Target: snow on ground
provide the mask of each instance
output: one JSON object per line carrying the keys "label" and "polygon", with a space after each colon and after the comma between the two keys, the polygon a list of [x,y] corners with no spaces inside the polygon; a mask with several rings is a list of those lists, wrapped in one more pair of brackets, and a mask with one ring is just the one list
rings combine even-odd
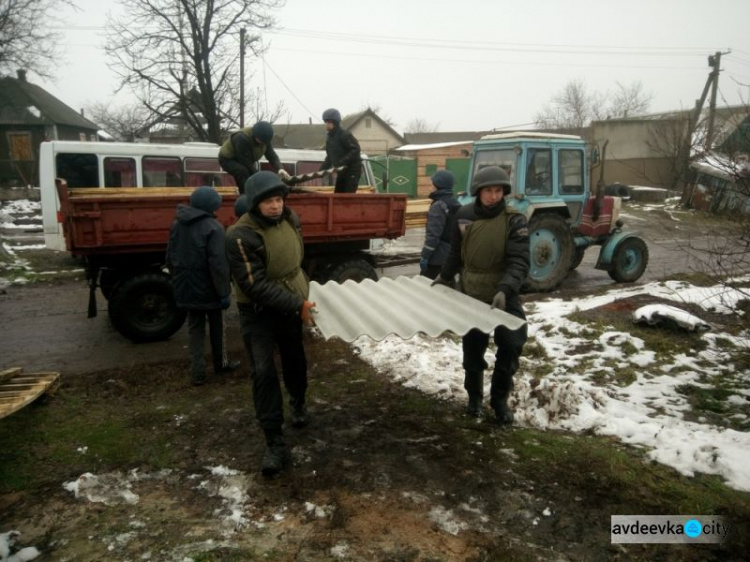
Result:
{"label": "snow on ground", "polygon": [[[523,357],[512,400],[518,425],[581,432],[590,431],[619,438],[622,442],[648,449],[648,457],[690,476],[697,472],[721,475],[730,487],[750,492],[750,433],[687,420],[684,416],[690,409],[687,399],[677,391],[679,386],[687,384],[705,388],[712,377],[722,375],[724,384],[734,388],[730,403],[748,405],[750,398],[750,372],[735,372],[717,340],[741,346],[750,345],[748,339],[708,332],[702,335],[708,345],[706,350],[695,354],[661,358],[646,350],[643,341],[626,332],[608,331],[594,338],[586,327],[567,318],[572,312],[588,310],[638,294],[647,294],[681,303],[695,303],[707,310],[726,312],[740,299],[748,296],[722,287],[695,287],[683,282],[667,282],[611,291],[603,295],[566,301],[555,298],[527,305],[529,335],[546,353],[547,359]],[[398,383],[444,399],[464,401],[461,341],[455,337],[436,339],[420,336],[404,341],[393,335],[378,343],[364,336],[353,343],[361,351],[361,357]],[[631,364],[636,379],[625,387],[606,379],[614,362]],[[527,374],[540,361],[551,367],[552,372],[538,380]],[[485,378],[485,396],[489,395],[489,370]],[[490,365],[494,364],[493,352],[489,349],[486,358]]]}

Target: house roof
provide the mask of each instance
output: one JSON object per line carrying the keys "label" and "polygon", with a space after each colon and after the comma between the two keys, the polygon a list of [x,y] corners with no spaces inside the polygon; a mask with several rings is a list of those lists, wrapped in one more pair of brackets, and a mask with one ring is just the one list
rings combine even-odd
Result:
{"label": "house roof", "polygon": [[27,81],[24,72],[19,71],[19,78],[5,77],[0,77],[0,124],[17,125],[65,125],[95,131],[99,129],[98,125],[87,119],[70,107],[40,87]]}
{"label": "house roof", "polygon": [[480,139],[482,136],[493,133],[495,131],[460,131],[458,132],[444,132],[422,133],[405,133],[404,137],[407,144],[412,145],[422,145],[440,143],[463,142],[469,142]]}
{"label": "house roof", "polygon": [[369,108],[361,112],[348,115],[342,118],[341,126],[347,129],[351,129],[357,125],[361,121],[369,117],[374,119],[379,122],[382,127],[386,129],[398,139],[403,144],[406,142],[403,136],[397,132],[385,121],[381,118],[371,109]]}

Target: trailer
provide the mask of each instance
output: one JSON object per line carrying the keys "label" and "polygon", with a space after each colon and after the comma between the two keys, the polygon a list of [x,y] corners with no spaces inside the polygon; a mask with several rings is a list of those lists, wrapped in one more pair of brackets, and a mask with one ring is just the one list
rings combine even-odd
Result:
{"label": "trailer", "polygon": [[[125,336],[139,342],[162,340],[174,334],[184,323],[186,314],[175,305],[169,274],[165,268],[165,252],[177,205],[188,202],[194,188],[69,188],[64,180],[57,179],[56,187],[59,204],[58,219],[68,252],[84,259],[90,292],[89,318],[97,315],[96,289],[100,288],[108,303],[108,313],[114,327]],[[286,204],[300,215],[305,251],[304,268],[310,278],[319,282],[372,279],[377,280],[374,258],[368,252],[372,239],[393,239],[404,235],[407,200],[406,195],[369,193],[342,194],[306,192],[289,194]],[[223,204],[216,214],[218,219],[226,228],[235,222],[234,204],[239,194],[235,187],[219,187]]]}

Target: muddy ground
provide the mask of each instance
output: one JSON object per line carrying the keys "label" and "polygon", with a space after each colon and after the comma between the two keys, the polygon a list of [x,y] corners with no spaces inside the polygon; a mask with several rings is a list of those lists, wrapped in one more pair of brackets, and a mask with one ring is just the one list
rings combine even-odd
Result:
{"label": "muddy ground", "polygon": [[[747,494],[736,494],[719,505],[711,494],[723,484],[716,478],[686,478],[665,467],[646,462],[640,451],[601,437],[496,427],[487,420],[476,422],[463,415],[463,404],[438,400],[399,386],[358,358],[356,347],[306,334],[310,373],[310,406],[313,422],[308,428],[286,432],[294,462],[282,476],[268,481],[258,473],[264,443],[253,417],[247,367],[234,316],[230,318],[228,335],[232,354],[244,362],[241,370],[221,377],[213,376],[205,387],[193,388],[188,383],[185,330],[167,342],[137,346],[112,333],[105,316],[89,321],[79,315],[85,311],[86,293],[70,275],[0,294],[3,363],[28,365],[27,370],[57,367],[64,374],[56,390],[13,416],[0,420],[0,533],[17,528],[23,545],[41,550],[40,560],[73,561],[242,561],[246,560],[353,561],[641,560],[741,560],[747,551],[746,531],[725,545],[612,545],[610,539],[611,514],[723,513],[735,519],[750,514]],[[68,319],[63,338],[53,327],[56,317]],[[96,345],[87,344],[95,331]]]}

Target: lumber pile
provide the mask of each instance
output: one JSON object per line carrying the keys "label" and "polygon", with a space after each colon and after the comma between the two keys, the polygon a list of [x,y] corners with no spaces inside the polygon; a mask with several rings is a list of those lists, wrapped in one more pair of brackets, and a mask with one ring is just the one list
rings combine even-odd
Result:
{"label": "lumber pile", "polygon": [[5,417],[19,410],[29,404],[52,387],[59,378],[60,374],[56,372],[23,373],[23,368],[15,367],[0,371],[0,418]]}

